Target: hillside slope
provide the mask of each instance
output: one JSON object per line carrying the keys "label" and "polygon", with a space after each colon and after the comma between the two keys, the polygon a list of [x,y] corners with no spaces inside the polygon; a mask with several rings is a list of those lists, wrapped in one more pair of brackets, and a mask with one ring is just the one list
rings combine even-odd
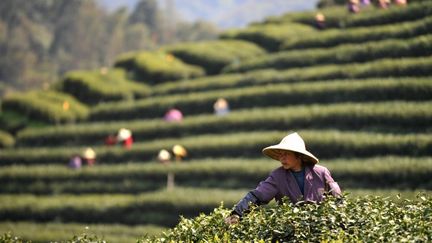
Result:
{"label": "hillside slope", "polygon": [[[432,144],[432,57],[430,51],[430,17],[432,2],[422,1],[401,8],[394,6],[389,9],[368,8],[356,15],[348,14],[344,7],[323,10],[329,21],[328,29],[318,30],[313,25],[314,12],[292,13],[235,31],[228,31],[215,41],[167,46],[157,51],[137,51],[119,56],[115,67],[104,70],[82,70],[66,77],[50,89],[58,95],[49,105],[38,95],[22,94],[17,98],[2,101],[3,110],[8,116],[41,123],[21,129],[13,136],[5,134],[0,139],[9,142],[0,151],[0,180],[3,186],[0,190],[0,233],[15,229],[14,234],[43,241],[68,239],[71,235],[59,235],[40,229],[56,223],[58,228],[89,224],[116,232],[137,224],[137,230],[128,231],[129,239],[137,239],[146,233],[156,235],[155,228],[161,230],[177,225],[181,214],[188,218],[211,212],[223,202],[223,208],[229,208],[280,164],[264,158],[260,152],[263,147],[276,143],[290,131],[297,131],[305,140],[308,147],[332,173],[345,192],[352,193],[348,203],[365,200],[364,195],[379,195],[392,197],[400,193],[403,198],[414,199],[420,190],[431,196]],[[118,144],[108,147],[103,139],[125,127],[132,131],[134,142],[130,149]],[[97,153],[94,167],[83,163],[80,169],[66,168],[72,155],[80,155],[89,146]],[[188,156],[176,160],[173,156],[169,164],[158,163],[157,156],[161,148],[170,151],[178,143],[186,148]],[[214,115],[213,104],[220,97],[227,99],[231,111],[225,116]],[[182,111],[184,118],[178,122],[166,122],[163,118],[166,111],[174,106]],[[53,119],[73,112],[73,105],[86,108],[87,113],[81,117],[70,115],[68,120]],[[218,209],[208,220],[220,220],[227,209]],[[174,177],[175,187],[167,191],[167,179]],[[419,207],[430,206],[430,200],[426,199],[414,204]],[[370,201],[373,212],[382,201],[378,199]],[[30,233],[23,229],[29,225],[35,225]],[[358,212],[346,210],[348,216]],[[388,209],[400,212],[392,205]],[[182,224],[193,221],[182,220]]]}

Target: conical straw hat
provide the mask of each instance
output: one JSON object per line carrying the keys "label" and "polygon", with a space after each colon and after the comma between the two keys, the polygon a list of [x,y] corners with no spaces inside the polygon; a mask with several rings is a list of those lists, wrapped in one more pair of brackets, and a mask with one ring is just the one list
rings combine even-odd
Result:
{"label": "conical straw hat", "polygon": [[305,144],[303,140],[298,133],[295,132],[290,134],[283,138],[281,142],[278,144],[266,147],[262,151],[265,155],[275,160],[279,160],[279,155],[278,150],[283,150],[301,153],[307,157],[309,161],[315,164],[319,162],[318,158],[316,158],[313,154],[306,150]]}

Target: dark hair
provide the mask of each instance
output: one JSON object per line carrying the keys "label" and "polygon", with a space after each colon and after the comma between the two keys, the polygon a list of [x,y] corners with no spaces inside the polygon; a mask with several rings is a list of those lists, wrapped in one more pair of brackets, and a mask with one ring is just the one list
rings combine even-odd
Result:
{"label": "dark hair", "polygon": [[301,159],[301,160],[304,166],[305,165],[314,165],[315,163],[307,156],[301,153],[293,151],[296,157]]}

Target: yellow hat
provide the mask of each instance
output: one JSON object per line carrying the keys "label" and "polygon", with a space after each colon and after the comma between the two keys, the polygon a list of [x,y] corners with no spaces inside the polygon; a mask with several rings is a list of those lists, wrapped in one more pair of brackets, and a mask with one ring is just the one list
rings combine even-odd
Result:
{"label": "yellow hat", "polygon": [[173,153],[177,156],[179,156],[183,157],[187,156],[187,152],[185,148],[183,146],[179,145],[174,145],[172,149]]}
{"label": "yellow hat", "polygon": [[89,147],[90,148],[88,148],[84,151],[83,156],[86,159],[95,159],[96,157],[96,153],[93,149]]}

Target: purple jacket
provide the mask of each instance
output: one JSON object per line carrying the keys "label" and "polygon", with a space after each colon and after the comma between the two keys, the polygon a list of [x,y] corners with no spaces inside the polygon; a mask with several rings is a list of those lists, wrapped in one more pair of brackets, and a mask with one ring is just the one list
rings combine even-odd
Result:
{"label": "purple jacket", "polygon": [[267,203],[275,198],[279,203],[283,197],[287,196],[294,203],[301,201],[319,202],[323,200],[323,193],[330,190],[333,195],[340,195],[341,191],[338,185],[331,176],[330,171],[325,167],[318,165],[306,166],[305,171],[304,198],[294,177],[290,170],[286,170],[282,167],[280,167],[271,172],[268,178],[264,181],[260,182],[256,189],[251,192],[263,203]]}

